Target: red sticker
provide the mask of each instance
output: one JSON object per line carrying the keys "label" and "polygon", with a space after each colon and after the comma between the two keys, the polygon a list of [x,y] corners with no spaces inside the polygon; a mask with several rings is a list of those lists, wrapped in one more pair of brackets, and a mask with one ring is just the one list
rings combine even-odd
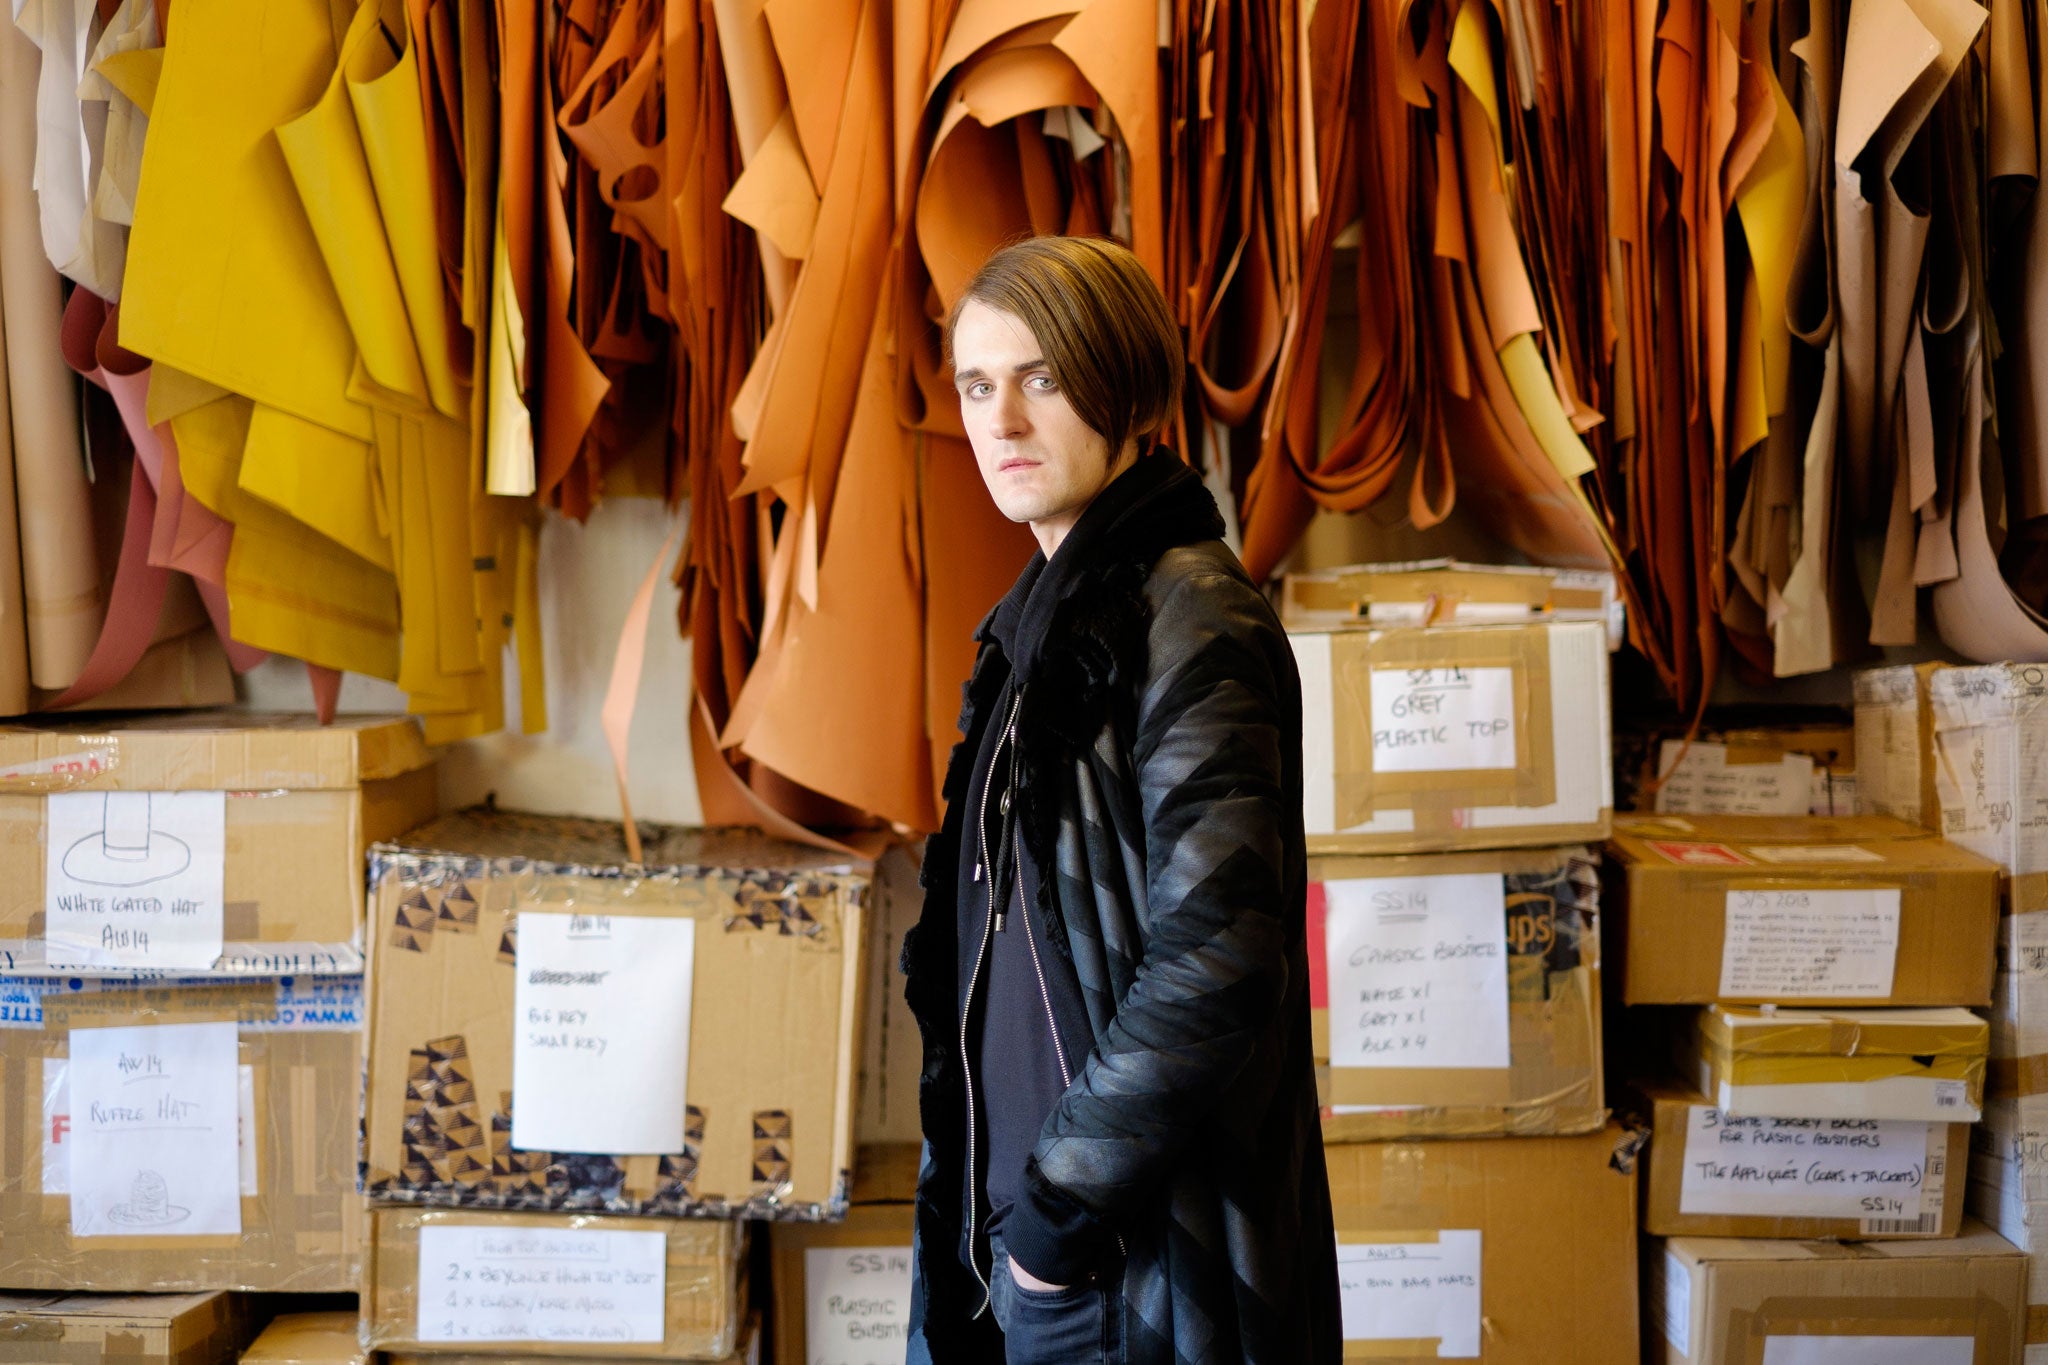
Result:
{"label": "red sticker", "polygon": [[1754,860],[1747,858],[1728,845],[1703,843],[1647,841],[1649,847],[1671,862],[1689,866],[1735,866],[1754,865]]}
{"label": "red sticker", "polygon": [[1308,960],[1310,1004],[1312,1009],[1328,1009],[1328,969],[1326,957],[1327,896],[1322,882],[1311,882],[1307,888],[1306,915],[1306,949]]}

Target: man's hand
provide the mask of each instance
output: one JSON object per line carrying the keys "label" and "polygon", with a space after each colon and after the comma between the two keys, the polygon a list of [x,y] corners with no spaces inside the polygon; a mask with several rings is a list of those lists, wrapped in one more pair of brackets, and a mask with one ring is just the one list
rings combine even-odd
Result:
{"label": "man's hand", "polygon": [[1014,1282],[1020,1287],[1029,1291],[1039,1293],[1050,1293],[1062,1291],[1070,1286],[1051,1284],[1032,1275],[1017,1262],[1014,1256],[1007,1257],[1009,1272]]}

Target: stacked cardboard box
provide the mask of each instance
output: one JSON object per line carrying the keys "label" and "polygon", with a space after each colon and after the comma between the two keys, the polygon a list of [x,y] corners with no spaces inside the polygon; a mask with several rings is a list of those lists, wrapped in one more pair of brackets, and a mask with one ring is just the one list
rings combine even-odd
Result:
{"label": "stacked cardboard box", "polygon": [[[1348,1350],[1380,1358],[1475,1355],[1483,1317],[1491,1360],[1621,1360],[1633,1350],[1615,1321],[1634,1312],[1633,1165],[1625,1136],[1606,1127],[1600,1024],[1600,881],[1591,852],[1611,822],[1606,626],[1599,620],[1571,620],[1531,596],[1560,590],[1548,577],[1459,568],[1426,574],[1361,570],[1326,581],[1290,580],[1292,611],[1292,639],[1303,679],[1305,815],[1310,847],[1310,987],[1327,1156],[1337,1208]],[[1531,624],[1339,627],[1331,601],[1353,602],[1352,621],[1473,619],[1463,604],[1445,611],[1446,595]],[[1402,1258],[1435,1261],[1427,1274],[1381,1274]]]}
{"label": "stacked cardboard box", "polygon": [[[1610,845],[1612,917],[1621,935],[1622,998],[1631,1006],[1669,1007],[1660,1021],[1639,1011],[1640,1031],[1670,1030],[1665,1076],[1636,1083],[1652,1135],[1643,1197],[1654,1359],[1758,1359],[1754,1352],[1805,1350],[1814,1361],[1913,1360],[1938,1356],[1858,1354],[1894,1290],[1915,1284],[1976,1283],[2018,1263],[1994,1235],[1963,1236],[1964,1172],[1971,1122],[1980,1115],[1989,1030],[1963,1007],[1988,1002],[1997,913],[1997,866],[1923,828],[1885,817],[1622,816]],[[1808,1239],[1924,1243],[1921,1252],[1870,1251],[1871,1264],[1834,1282],[1842,1299],[1829,1311],[1795,1301],[1813,1257]],[[2005,1360],[2018,1349],[2017,1318],[1993,1314],[1986,1329],[1995,1352],[1957,1360]],[[1935,1324],[1912,1318],[1911,1338],[1949,1336],[1956,1315]],[[1923,1293],[1909,1296],[1915,1314],[1928,1307]]]}
{"label": "stacked cardboard box", "polygon": [[363,1184],[373,1203],[365,1255],[364,1326],[368,1346],[410,1354],[721,1359],[742,1348],[746,1219],[829,1219],[845,1214],[851,1190],[870,877],[865,866],[741,830],[644,830],[641,861],[628,865],[616,826],[478,810],[446,818],[373,850],[371,1039],[363,1115]]}
{"label": "stacked cardboard box", "polygon": [[2048,1159],[2041,1136],[2048,1133],[2048,784],[2048,710],[2048,672],[2034,664],[1930,669],[1922,678],[1926,701],[1922,735],[1927,781],[1945,835],[1997,862],[2004,876],[1985,1118],[1973,1144],[1969,1175],[1970,1209],[2028,1253],[2027,1360],[2048,1363]]}
{"label": "stacked cardboard box", "polygon": [[167,716],[67,718],[0,728],[0,845],[9,874],[0,887],[0,1099],[11,1157],[0,1172],[0,1287],[44,1292],[11,1302],[0,1343],[45,1342],[47,1354],[0,1358],[230,1360],[247,1344],[253,1315],[243,1291],[350,1292],[358,1286],[362,1224],[355,1133],[363,1060],[363,859],[368,845],[432,816],[437,773],[413,720],[357,716],[323,728],[308,718],[201,712]]}

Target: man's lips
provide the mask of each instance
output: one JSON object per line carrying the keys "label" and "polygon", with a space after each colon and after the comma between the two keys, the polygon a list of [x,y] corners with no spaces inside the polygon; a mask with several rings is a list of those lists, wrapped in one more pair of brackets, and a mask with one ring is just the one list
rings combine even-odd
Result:
{"label": "man's lips", "polygon": [[1037,467],[1039,462],[1019,457],[1015,457],[1002,461],[998,467],[999,472],[1009,472],[1014,470]]}

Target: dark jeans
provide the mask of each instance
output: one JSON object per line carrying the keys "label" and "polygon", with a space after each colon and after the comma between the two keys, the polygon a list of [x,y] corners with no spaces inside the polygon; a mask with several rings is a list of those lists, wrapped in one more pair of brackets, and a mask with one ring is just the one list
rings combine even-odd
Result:
{"label": "dark jeans", "polygon": [[1115,1287],[1092,1281],[1049,1292],[1027,1290],[1015,1283],[1000,1236],[991,1239],[993,1273],[991,1277],[992,1311],[1005,1337],[1005,1365],[1124,1365],[1121,1327],[1122,1297]]}

